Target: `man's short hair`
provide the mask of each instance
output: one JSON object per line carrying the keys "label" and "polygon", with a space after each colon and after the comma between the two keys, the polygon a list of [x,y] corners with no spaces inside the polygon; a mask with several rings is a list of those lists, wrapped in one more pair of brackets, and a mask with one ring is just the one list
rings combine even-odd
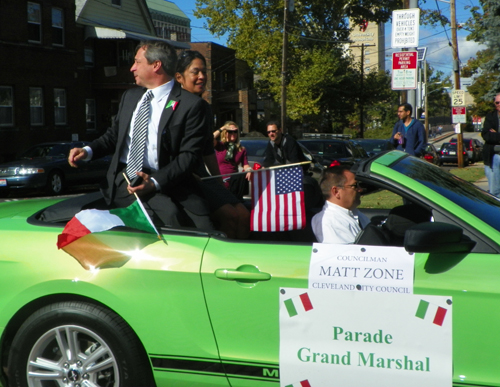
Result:
{"label": "man's short hair", "polygon": [[279,131],[281,128],[280,122],[275,120],[272,120],[267,123],[266,127],[274,125],[276,126]]}
{"label": "man's short hair", "polygon": [[403,103],[397,106],[399,107],[397,108],[402,107],[403,107],[406,112],[407,110],[410,114],[410,116],[411,116],[413,109],[411,104],[407,103]]}
{"label": "man's short hair", "polygon": [[156,61],[160,61],[162,65],[163,71],[171,77],[175,76],[177,61],[177,55],[175,49],[171,45],[167,43],[162,41],[151,40],[149,41],[141,41],[136,48],[136,54],[139,49],[144,48],[145,50],[144,55],[149,64],[150,64]]}
{"label": "man's short hair", "polygon": [[331,195],[331,190],[333,186],[339,187],[344,185],[348,178],[345,175],[345,171],[350,171],[350,167],[345,165],[336,166],[330,167],[324,170],[319,184],[324,198],[327,200]]}

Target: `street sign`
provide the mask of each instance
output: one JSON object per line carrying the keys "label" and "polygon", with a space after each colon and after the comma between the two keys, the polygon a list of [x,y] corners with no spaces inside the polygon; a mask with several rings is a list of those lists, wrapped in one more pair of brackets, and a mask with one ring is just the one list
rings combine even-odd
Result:
{"label": "street sign", "polygon": [[453,90],[452,91],[452,106],[465,106],[465,91],[463,90],[459,90],[455,89]]}
{"label": "street sign", "polygon": [[455,124],[466,123],[466,109],[465,107],[457,106],[453,106],[452,109],[452,123]]}
{"label": "street sign", "polygon": [[425,60],[426,53],[427,49],[427,47],[419,47],[417,48],[418,56],[418,61],[422,61]]}
{"label": "street sign", "polygon": [[403,52],[397,52],[393,53],[392,85],[392,90],[400,90],[417,89],[417,51],[405,51]]}
{"label": "street sign", "polygon": [[412,9],[394,10],[392,14],[392,48],[413,48],[418,46],[419,38],[419,26],[420,8],[414,8]]}

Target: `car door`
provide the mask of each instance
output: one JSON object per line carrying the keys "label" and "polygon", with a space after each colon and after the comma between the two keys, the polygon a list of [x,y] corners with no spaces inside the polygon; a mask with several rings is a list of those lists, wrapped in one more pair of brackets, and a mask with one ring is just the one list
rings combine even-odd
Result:
{"label": "car door", "polygon": [[223,364],[232,387],[276,386],[279,379],[278,363],[279,359],[279,287],[307,288],[307,280],[312,244],[247,241],[243,242],[231,241],[224,239],[211,239],[204,253],[201,273],[207,306]]}

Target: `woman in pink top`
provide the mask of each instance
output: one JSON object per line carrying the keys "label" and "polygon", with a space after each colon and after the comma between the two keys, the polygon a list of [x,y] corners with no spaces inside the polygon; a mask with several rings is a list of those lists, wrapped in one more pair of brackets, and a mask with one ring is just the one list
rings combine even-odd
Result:
{"label": "woman in pink top", "polygon": [[[251,168],[248,163],[246,150],[240,143],[238,126],[233,121],[227,121],[223,127],[214,132],[214,144],[216,156],[219,166],[220,171],[223,176],[224,183],[228,189],[240,199],[248,192],[248,182],[251,177]],[[245,181],[242,175],[227,176],[226,174],[230,174],[238,172],[241,165],[243,171],[247,172]],[[221,141],[216,141],[220,134]]]}

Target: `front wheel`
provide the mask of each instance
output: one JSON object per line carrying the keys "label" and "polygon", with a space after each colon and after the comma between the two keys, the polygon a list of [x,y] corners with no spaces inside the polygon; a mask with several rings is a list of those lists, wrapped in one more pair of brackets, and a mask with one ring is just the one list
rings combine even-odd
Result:
{"label": "front wheel", "polygon": [[61,194],[64,190],[64,177],[62,173],[62,172],[55,171],[50,174],[48,179],[47,181],[46,190],[48,194],[53,195],[57,195]]}
{"label": "front wheel", "polygon": [[21,327],[14,338],[9,355],[8,368],[8,386],[13,387],[77,386],[122,387],[153,386],[151,370],[145,351],[135,335],[126,323],[115,313],[102,307],[83,302],[60,302],[45,307],[32,314]]}

